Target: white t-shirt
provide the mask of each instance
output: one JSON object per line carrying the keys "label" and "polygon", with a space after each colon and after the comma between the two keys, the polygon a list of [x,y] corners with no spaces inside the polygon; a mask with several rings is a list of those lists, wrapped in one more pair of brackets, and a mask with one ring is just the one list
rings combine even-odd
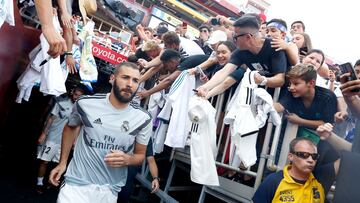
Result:
{"label": "white t-shirt", "polygon": [[[323,88],[330,89],[330,80],[324,78],[318,74],[317,75],[316,82],[316,86],[323,87]],[[339,87],[340,87],[340,84],[339,83],[335,81],[334,84],[334,93],[336,96],[337,97],[343,97],[343,96]]]}
{"label": "white t-shirt", "polygon": [[11,0],[0,0],[0,27],[2,26],[5,21],[10,25],[13,26],[15,26],[14,12],[13,1]]}
{"label": "white t-shirt", "polygon": [[184,50],[188,56],[203,54],[201,55],[205,54],[204,53],[200,46],[195,42],[191,40],[181,37],[180,38],[180,48]]}

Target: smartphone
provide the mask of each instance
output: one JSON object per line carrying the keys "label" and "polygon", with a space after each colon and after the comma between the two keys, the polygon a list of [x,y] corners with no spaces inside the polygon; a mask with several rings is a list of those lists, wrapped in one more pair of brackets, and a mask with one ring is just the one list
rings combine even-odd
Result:
{"label": "smartphone", "polygon": [[196,66],[196,69],[198,73],[199,73],[201,77],[207,77],[205,73],[203,71],[199,66]]}
{"label": "smartphone", "polygon": [[210,22],[212,26],[213,25],[220,25],[220,20],[216,18],[212,18]]}
{"label": "smartphone", "polygon": [[284,115],[289,115],[291,113],[286,109],[284,109],[283,114]]}
{"label": "smartphone", "polygon": [[350,64],[352,63],[347,62],[349,63],[346,63],[339,65],[340,69],[342,74],[349,73],[350,73],[350,77],[348,79],[349,81],[356,80],[358,79],[357,75],[352,65]]}
{"label": "smartphone", "polygon": [[[358,78],[356,72],[351,63],[347,62],[349,63],[346,63],[339,65],[340,70],[342,74],[349,73],[350,73],[350,75],[347,80],[350,81],[359,79]],[[359,89],[355,89],[351,91],[353,92],[360,92],[360,88]]]}

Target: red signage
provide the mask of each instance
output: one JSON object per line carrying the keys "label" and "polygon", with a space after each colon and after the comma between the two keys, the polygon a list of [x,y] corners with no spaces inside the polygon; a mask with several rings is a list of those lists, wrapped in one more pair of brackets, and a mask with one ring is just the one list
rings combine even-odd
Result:
{"label": "red signage", "polygon": [[127,61],[127,57],[112,50],[108,48],[104,47],[99,44],[95,42],[93,42],[92,52],[94,57],[96,57],[111,63],[117,65],[115,64],[119,64],[122,62]]}

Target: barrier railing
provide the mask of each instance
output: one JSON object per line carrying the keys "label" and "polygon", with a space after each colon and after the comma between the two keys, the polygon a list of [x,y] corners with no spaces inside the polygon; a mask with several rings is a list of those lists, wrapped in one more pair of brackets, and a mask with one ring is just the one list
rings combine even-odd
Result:
{"label": "barrier railing", "polygon": [[[264,137],[264,141],[260,155],[257,169],[253,171],[249,168],[245,170],[232,166],[227,162],[226,157],[228,152],[228,148],[230,144],[230,130],[226,130],[227,127],[223,122],[224,111],[222,111],[223,105],[226,110],[233,93],[229,92],[225,98],[225,93],[216,97],[211,98],[210,101],[217,111],[215,119],[216,119],[218,129],[220,125],[220,131],[217,135],[217,144],[218,150],[216,162],[215,162],[218,168],[222,168],[250,176],[255,178],[255,182],[253,187],[219,176],[219,180],[220,186],[216,187],[203,185],[198,202],[204,202],[207,193],[227,202],[251,202],[251,199],[254,193],[260,184],[265,170],[266,170],[265,165],[267,160],[267,168],[271,171],[279,170],[283,168],[287,162],[287,158],[289,142],[296,136],[297,126],[290,123],[288,123],[284,136],[286,138],[283,140],[278,165],[275,164],[275,158],[281,131],[281,125],[275,127],[275,130],[273,134],[273,125],[269,119],[268,120],[266,132]],[[193,190],[194,186],[186,188],[186,186],[179,187],[170,185],[174,176],[175,168],[184,168],[183,164],[190,164],[190,155],[189,148],[187,147],[184,149],[177,149],[173,150],[173,158],[169,176],[164,191],[166,194],[170,191],[176,191]],[[276,88],[273,99],[275,103],[279,98],[280,88]],[[272,140],[271,148],[269,148],[270,142]]]}

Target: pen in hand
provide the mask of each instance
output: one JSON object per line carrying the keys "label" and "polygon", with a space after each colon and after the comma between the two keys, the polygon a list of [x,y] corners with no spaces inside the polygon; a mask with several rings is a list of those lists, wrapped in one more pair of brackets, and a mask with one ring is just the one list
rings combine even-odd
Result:
{"label": "pen in hand", "polygon": [[42,61],[39,65],[40,66],[42,66],[48,62],[48,61],[53,57],[49,56],[47,58]]}

